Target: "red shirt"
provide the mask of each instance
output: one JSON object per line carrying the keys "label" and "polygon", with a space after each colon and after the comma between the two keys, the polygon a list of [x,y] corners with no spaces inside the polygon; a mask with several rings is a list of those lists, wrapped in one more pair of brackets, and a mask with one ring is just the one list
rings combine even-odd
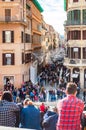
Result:
{"label": "red shirt", "polygon": [[40,111],[45,112],[46,108],[45,105],[40,105],[40,109],[39,107]]}
{"label": "red shirt", "polygon": [[60,101],[59,102],[57,107],[58,109],[59,115],[57,125],[57,129],[55,130],[78,130],[82,129],[80,127],[81,121],[80,123],[81,119],[80,118],[84,108],[84,103],[79,99],[72,95],[68,95],[68,96]]}

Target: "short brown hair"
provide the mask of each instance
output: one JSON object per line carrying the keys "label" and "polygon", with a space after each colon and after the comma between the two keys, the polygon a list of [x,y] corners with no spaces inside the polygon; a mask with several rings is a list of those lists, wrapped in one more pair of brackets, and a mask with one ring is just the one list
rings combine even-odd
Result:
{"label": "short brown hair", "polygon": [[9,102],[10,102],[14,101],[12,99],[12,95],[10,91],[4,91],[2,95],[1,100],[5,100]]}
{"label": "short brown hair", "polygon": [[71,82],[70,81],[67,85],[66,90],[68,93],[69,94],[75,94],[75,93],[77,90],[77,85],[75,83]]}

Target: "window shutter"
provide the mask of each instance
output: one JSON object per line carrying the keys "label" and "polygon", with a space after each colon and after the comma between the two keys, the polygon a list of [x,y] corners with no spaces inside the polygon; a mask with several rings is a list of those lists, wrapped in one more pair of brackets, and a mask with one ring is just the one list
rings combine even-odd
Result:
{"label": "window shutter", "polygon": [[14,43],[14,31],[11,31],[11,42]]}
{"label": "window shutter", "polygon": [[24,42],[27,43],[27,34],[25,32],[24,37]]}
{"label": "window shutter", "polygon": [[81,48],[79,48],[78,55],[79,55],[79,59],[81,59]]}
{"label": "window shutter", "polygon": [[86,38],[86,30],[84,30],[83,33],[83,40],[85,40]]}
{"label": "window shutter", "polygon": [[85,59],[85,48],[83,48],[83,59]]}
{"label": "window shutter", "polygon": [[5,31],[3,31],[2,34],[2,42],[5,43]]}
{"label": "window shutter", "polygon": [[74,58],[73,53],[74,55],[73,49],[72,47],[71,50],[71,58]]}
{"label": "window shutter", "polygon": [[24,53],[22,53],[22,65],[24,62]]}
{"label": "window shutter", "polygon": [[70,48],[68,46],[67,51],[67,55],[70,59]]}
{"label": "window shutter", "polygon": [[21,32],[21,43],[25,42],[24,41],[24,34],[25,33]]}
{"label": "window shutter", "polygon": [[14,53],[12,53],[11,56],[11,65],[14,65],[15,57],[14,58]]}
{"label": "window shutter", "polygon": [[6,61],[5,54],[2,54],[2,65],[6,65]]}
{"label": "window shutter", "polygon": [[79,31],[78,39],[80,40],[81,38],[81,31]]}

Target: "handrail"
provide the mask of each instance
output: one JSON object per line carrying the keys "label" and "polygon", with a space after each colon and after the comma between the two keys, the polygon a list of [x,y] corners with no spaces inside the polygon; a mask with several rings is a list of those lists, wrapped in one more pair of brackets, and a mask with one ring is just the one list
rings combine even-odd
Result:
{"label": "handrail", "polygon": [[[0,130],[28,130],[26,129],[20,128],[8,127],[0,126]],[[37,130],[35,129],[27,129],[30,130]]]}

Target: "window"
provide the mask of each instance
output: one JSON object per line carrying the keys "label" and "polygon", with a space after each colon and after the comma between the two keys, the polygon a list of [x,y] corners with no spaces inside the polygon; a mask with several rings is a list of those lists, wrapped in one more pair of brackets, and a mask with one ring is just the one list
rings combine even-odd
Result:
{"label": "window", "polygon": [[78,0],[73,0],[73,2],[78,2]]}
{"label": "window", "polygon": [[8,82],[14,84],[14,76],[4,76],[3,81],[5,86]]}
{"label": "window", "polygon": [[39,43],[41,43],[41,36],[34,33],[33,36],[33,42],[34,44]]}
{"label": "window", "polygon": [[81,59],[81,48],[71,48],[71,58],[77,59]]}
{"label": "window", "polygon": [[27,63],[31,62],[31,53],[24,54],[24,52],[22,52],[22,65],[24,62]]}
{"label": "window", "polygon": [[80,10],[75,10],[73,11],[74,13],[74,19],[76,22],[79,18],[80,20]]}
{"label": "window", "polygon": [[79,49],[77,48],[73,48],[74,58],[78,58],[78,53]]}
{"label": "window", "polygon": [[25,34],[25,41],[26,43],[30,43],[31,41],[30,35],[29,34]]}
{"label": "window", "polygon": [[31,53],[27,53],[26,55],[25,53],[25,63],[27,63],[31,62]]}
{"label": "window", "polygon": [[3,31],[2,34],[2,42],[5,43],[13,43],[14,41],[14,31]]}
{"label": "window", "polygon": [[76,30],[74,31],[69,31],[67,34],[67,41],[70,40],[80,40],[81,38],[81,31]]}
{"label": "window", "polygon": [[3,63],[2,61],[3,65],[14,65],[14,53],[6,53],[2,54]]}
{"label": "window", "polygon": [[11,9],[5,9],[5,21],[7,22],[11,21]]}
{"label": "window", "polygon": [[67,14],[67,24],[68,24],[71,25],[69,24],[75,25],[79,25],[81,22],[81,11],[79,10],[71,10],[73,11],[69,11]]}

